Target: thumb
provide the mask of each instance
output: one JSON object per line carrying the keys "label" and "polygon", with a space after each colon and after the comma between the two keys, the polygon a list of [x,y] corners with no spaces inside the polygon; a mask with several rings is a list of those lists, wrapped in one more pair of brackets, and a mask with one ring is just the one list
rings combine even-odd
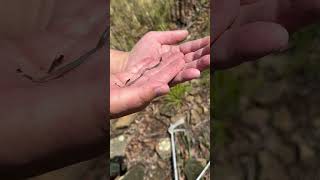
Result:
{"label": "thumb", "polygon": [[148,36],[155,39],[160,43],[163,45],[170,45],[178,43],[185,39],[188,35],[189,34],[187,30],[176,30],[172,31],[153,31],[148,33],[147,36]]}
{"label": "thumb", "polygon": [[168,93],[170,89],[168,85],[166,84],[161,83],[157,82],[158,83],[147,84],[140,86],[136,86],[117,89],[111,90],[110,93],[110,111],[111,117],[119,117],[140,111],[148,105],[153,99],[157,97]]}

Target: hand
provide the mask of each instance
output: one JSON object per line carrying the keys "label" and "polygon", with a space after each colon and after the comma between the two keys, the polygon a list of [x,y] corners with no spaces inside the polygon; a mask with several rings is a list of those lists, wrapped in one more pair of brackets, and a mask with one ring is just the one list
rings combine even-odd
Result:
{"label": "hand", "polygon": [[200,71],[201,71],[209,67],[210,63],[210,41],[209,37],[187,42],[180,45],[175,45],[179,42],[183,40],[188,36],[188,32],[184,30],[178,30],[176,31],[150,32],[143,36],[130,52],[127,59],[126,63],[125,68],[130,67],[141,61],[143,59],[152,57],[157,60],[159,60],[162,54],[169,52],[179,52],[183,53],[186,64],[180,73],[179,72],[172,82],[173,84],[182,82],[196,78],[200,77]]}
{"label": "hand", "polygon": [[242,63],[242,62],[254,60],[274,52],[280,52],[287,47],[289,37],[288,32],[295,31],[302,27],[314,22],[316,18],[320,17],[320,4],[315,0],[303,1],[305,0],[292,1],[291,5],[284,1],[274,0],[230,0],[227,2],[222,0],[218,0],[212,8],[215,30],[213,41],[214,42],[212,50],[215,55],[215,58],[213,62],[213,68],[218,69],[230,68]]}
{"label": "hand", "polygon": [[[1,41],[0,42],[2,59],[10,60],[10,63],[3,63],[12,65],[9,70],[11,79],[6,78],[0,79],[4,81],[16,81],[25,85],[31,85],[31,81],[16,73],[15,70],[19,68],[25,73],[33,77],[41,77],[47,73],[55,59],[63,55],[61,66],[76,59],[96,46],[100,36],[106,27],[106,11],[104,8],[104,2],[99,2],[93,3],[87,0],[82,0],[76,5],[71,8],[61,1],[57,0],[55,8],[46,27],[42,30],[37,30],[25,32],[21,30],[15,34],[15,38],[8,39],[4,36],[0,37]],[[90,57],[98,60],[90,60],[85,69],[81,66],[81,73],[74,71],[60,79],[82,79],[83,80],[93,76],[97,77],[97,70],[102,80],[105,75],[106,70],[104,65],[105,53],[101,51]],[[86,7],[86,12],[80,9],[81,6]],[[89,70],[88,66],[96,69],[95,71]],[[55,67],[59,68],[60,64]]]}
{"label": "hand", "polygon": [[[106,6],[104,1],[79,0],[65,1],[57,0],[50,22],[44,29],[40,30],[25,31],[24,28],[16,29],[13,34],[15,38],[10,39],[6,36],[0,36],[0,52],[1,58],[0,65],[1,99],[0,108],[1,130],[2,134],[0,142],[7,145],[1,149],[0,156],[1,167],[0,176],[5,179],[23,179],[72,164],[96,157],[104,153],[107,142],[106,136],[108,131],[107,127],[109,123],[106,118],[106,103],[104,98],[106,94],[106,82],[107,74],[105,57],[107,52],[102,49],[89,59],[93,59],[61,78],[44,84],[36,84],[16,73],[17,68],[21,68],[27,73],[48,70],[54,58],[63,53],[65,61],[72,61],[96,45],[100,34],[105,30]],[[22,16],[7,16],[6,23],[17,17],[25,18]],[[42,14],[44,10],[40,8],[31,15]],[[20,4],[32,4],[37,1]],[[15,7],[6,11],[15,11]],[[50,136],[44,135],[50,132]],[[19,19],[19,23],[24,21]]]}
{"label": "hand", "polygon": [[167,52],[161,57],[161,61],[151,58],[146,58],[141,60],[134,65],[129,66],[121,72],[116,73],[111,75],[110,84],[110,113],[112,118],[120,117],[125,115],[139,111],[145,107],[152,100],[156,97],[163,95],[169,92],[169,87],[168,83],[182,70],[185,64],[184,57],[183,53],[179,52]]}

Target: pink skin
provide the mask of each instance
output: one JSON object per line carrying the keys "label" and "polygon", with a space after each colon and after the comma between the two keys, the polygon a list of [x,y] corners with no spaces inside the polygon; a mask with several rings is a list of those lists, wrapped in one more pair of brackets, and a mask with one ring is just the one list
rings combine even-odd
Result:
{"label": "pink skin", "polygon": [[177,30],[175,31],[150,32],[143,36],[133,48],[130,52],[125,67],[129,67],[137,63],[146,58],[152,57],[155,61],[159,61],[161,55],[170,52],[180,52],[184,55],[184,59],[186,63],[183,69],[177,75],[172,82],[174,84],[179,83],[196,78],[200,77],[200,72],[205,69],[209,67],[210,63],[210,38],[208,37],[192,41],[186,42],[179,45],[176,44],[183,40],[188,36],[188,32],[185,30]]}
{"label": "pink skin", "polygon": [[[116,73],[111,75],[110,84],[110,113],[112,118],[118,117],[132,113],[140,110],[150,103],[150,101],[156,97],[163,95],[169,92],[169,82],[183,69],[185,64],[184,57],[183,53],[179,52],[170,52],[163,54],[161,64],[154,66],[157,65],[159,61],[156,61],[152,58],[146,58],[140,61],[134,65],[127,67],[124,71]],[[126,85],[129,78],[131,81],[137,79],[135,78],[140,78],[131,85]],[[141,78],[140,76],[141,72],[145,72]],[[151,68],[151,67],[155,67],[147,71],[144,70]]]}
{"label": "pink skin", "polygon": [[211,16],[214,20],[213,24],[215,25],[214,30],[212,51],[214,52],[215,56],[213,63],[213,67],[216,69],[220,69],[231,68],[247,61],[255,60],[259,58],[275,52],[280,52],[287,48],[289,36],[288,31],[292,32],[298,30],[298,29],[314,22],[320,17],[320,4],[318,0],[299,0],[295,1],[271,0],[217,0],[211,11],[212,15]]}

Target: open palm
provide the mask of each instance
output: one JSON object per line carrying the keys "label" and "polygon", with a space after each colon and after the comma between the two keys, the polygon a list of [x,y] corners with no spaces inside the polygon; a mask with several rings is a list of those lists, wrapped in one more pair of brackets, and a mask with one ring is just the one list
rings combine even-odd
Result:
{"label": "open palm", "polygon": [[[12,38],[0,37],[0,44],[1,48],[0,53],[3,59],[9,61],[10,63],[5,62],[6,70],[1,73],[7,74],[1,78],[2,82],[15,83],[19,83],[19,85],[32,85],[29,80],[26,79],[16,73],[16,69],[22,70],[24,73],[34,77],[40,77],[47,73],[55,59],[63,56],[61,66],[76,59],[91,49],[95,47],[102,33],[106,28],[106,23],[107,13],[105,9],[106,5],[104,1],[97,1],[93,2],[89,0],[71,1],[66,1],[56,0],[54,10],[51,15],[46,26],[41,30],[28,31],[26,35],[22,28],[20,33],[24,36],[17,36],[17,38]],[[105,77],[106,67],[101,66],[106,57],[105,52],[100,51],[91,58],[97,59],[92,62],[92,69],[86,68],[84,69],[85,73],[79,73],[76,71],[65,77],[66,79],[97,78],[97,71],[102,72],[98,74]],[[8,79],[7,73],[11,73]],[[97,70],[92,71],[93,67]],[[100,66],[96,65],[100,63]]]}
{"label": "open palm", "polygon": [[201,71],[209,67],[210,63],[210,38],[208,37],[196,40],[183,43],[179,45],[177,44],[186,38],[188,34],[188,32],[184,30],[177,30],[175,31],[164,31],[160,32],[153,31],[148,33],[141,38],[133,48],[130,52],[126,64],[126,68],[133,66],[137,63],[141,61],[141,59],[148,58],[152,57],[154,60],[158,61],[162,55],[168,52],[180,52],[184,55],[184,59],[186,63],[182,71],[173,79],[172,83],[178,83],[200,77],[200,71]]}
{"label": "open palm", "polygon": [[145,107],[151,100],[158,96],[164,95],[169,92],[169,82],[181,71],[185,64],[184,55],[180,52],[167,52],[161,57],[161,61],[156,61],[152,58],[146,58],[139,61],[139,62],[123,71],[111,75],[110,82],[110,111],[111,117],[118,117],[138,111]]}

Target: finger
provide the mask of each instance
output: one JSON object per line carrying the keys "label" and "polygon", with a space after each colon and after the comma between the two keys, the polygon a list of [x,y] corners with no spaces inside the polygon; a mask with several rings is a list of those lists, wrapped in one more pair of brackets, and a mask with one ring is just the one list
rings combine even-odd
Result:
{"label": "finger", "polygon": [[235,20],[239,12],[240,6],[240,1],[238,0],[227,0],[229,1],[223,0],[216,0],[215,3],[211,3],[211,23],[213,27],[213,33],[212,31],[213,37],[211,41],[215,42],[217,38],[221,36],[221,35]]}
{"label": "finger", "polygon": [[190,68],[194,68],[199,70],[202,71],[210,67],[210,55],[206,55],[202,57],[197,60],[187,63],[186,63],[184,68],[186,69]]}
{"label": "finger", "polygon": [[171,63],[173,63],[177,61],[183,61],[184,64],[183,54],[180,52],[176,52],[174,53],[166,53],[162,58],[162,62],[155,68],[145,73],[145,75],[149,77],[151,76],[155,76],[160,73],[160,74],[164,72],[165,73],[167,73],[168,66],[175,66]]}
{"label": "finger", "polygon": [[178,73],[176,77],[174,78],[170,84],[170,86],[173,86],[179,83],[182,83],[186,81],[190,81],[190,80],[199,78],[201,75],[200,71],[198,69],[194,68],[188,68],[190,69],[185,69]]}
{"label": "finger", "polygon": [[197,40],[187,42],[180,45],[179,46],[181,52],[185,54],[192,52],[194,52],[204,47],[209,45],[210,43],[210,37],[204,37],[206,38],[202,38]]}
{"label": "finger", "polygon": [[185,55],[185,61],[187,62],[191,62],[200,58],[206,55],[210,54],[210,46],[207,46],[203,48],[198,50],[199,51],[189,53]]}
{"label": "finger", "polygon": [[265,21],[276,22],[278,17],[276,16],[279,6],[279,2],[275,1],[257,1],[257,2],[241,6],[238,18],[235,22],[235,24],[240,25],[242,25],[258,21]]}
{"label": "finger", "polygon": [[162,95],[167,94],[170,90],[168,85],[158,82],[154,82],[149,84],[145,84],[142,86],[135,86],[123,88],[111,89],[110,92],[110,113],[113,118],[133,113],[141,110],[155,98]]}
{"label": "finger", "polygon": [[[245,6],[241,6],[239,19],[236,20],[236,24],[245,24],[250,22],[261,21],[267,21],[274,22],[278,23],[287,28],[291,32],[293,32],[300,28],[313,23],[318,20],[318,16],[311,12],[320,12],[318,11],[313,11],[320,8],[320,4],[318,0],[314,1],[293,1],[289,2],[285,1],[260,1]],[[314,3],[318,1],[318,4]]]}
{"label": "finger", "polygon": [[266,22],[258,22],[252,23],[239,28],[230,30],[223,35],[213,46],[212,50],[215,54],[213,62],[213,67],[219,69],[229,68],[240,64],[245,61],[254,60],[267,55],[271,53],[278,52],[287,46],[289,37],[288,33],[285,28],[278,24]]}
{"label": "finger", "polygon": [[183,40],[188,36],[188,31],[184,30],[176,30],[172,31],[157,31],[149,32],[146,36],[146,38],[153,38],[157,40],[160,43],[164,45],[168,45],[175,44],[182,41]]}

